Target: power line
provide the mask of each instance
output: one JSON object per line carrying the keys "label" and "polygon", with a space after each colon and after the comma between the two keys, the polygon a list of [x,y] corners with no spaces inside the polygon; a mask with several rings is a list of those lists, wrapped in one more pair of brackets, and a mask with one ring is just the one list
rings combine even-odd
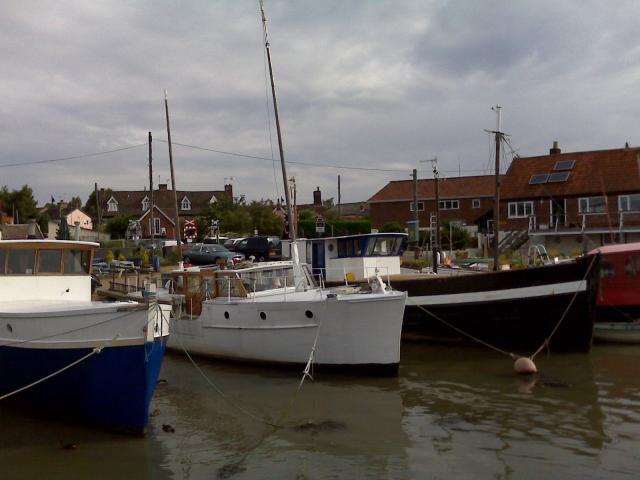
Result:
{"label": "power line", "polygon": [[0,164],[0,168],[4,168],[20,166],[39,164],[58,162],[62,161],[85,158],[103,155],[117,152],[136,148],[148,145],[145,143],[127,147],[123,147],[111,150],[99,152],[78,155],[51,159],[32,161],[28,162],[5,164]]}

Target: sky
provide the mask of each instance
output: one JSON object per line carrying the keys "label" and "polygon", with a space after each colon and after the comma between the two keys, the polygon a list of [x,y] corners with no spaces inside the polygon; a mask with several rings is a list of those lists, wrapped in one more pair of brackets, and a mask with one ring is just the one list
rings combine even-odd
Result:
{"label": "sky", "polygon": [[[493,105],[502,105],[502,130],[510,136],[503,163],[505,169],[513,152],[521,156],[545,155],[555,139],[563,151],[597,150],[639,145],[637,122],[640,117],[640,36],[637,32],[640,1],[548,0],[534,1],[500,0],[406,0],[400,1],[264,0],[288,174],[296,179],[298,203],[312,203],[312,192],[319,186],[324,198],[337,197],[338,174],[341,178],[342,202],[365,201],[389,181],[407,179],[416,167],[420,178],[433,178],[429,159],[436,158],[441,177],[488,174],[494,153],[489,132],[497,127]],[[283,190],[258,0],[54,1],[4,0],[0,11],[0,185],[15,190],[28,183],[40,203],[80,196],[84,203],[94,187],[141,190],[149,186],[147,134],[153,132],[154,184],[171,182],[163,94],[167,89],[177,188],[181,190],[222,190],[225,182],[232,182],[235,194],[255,200],[281,197]]]}

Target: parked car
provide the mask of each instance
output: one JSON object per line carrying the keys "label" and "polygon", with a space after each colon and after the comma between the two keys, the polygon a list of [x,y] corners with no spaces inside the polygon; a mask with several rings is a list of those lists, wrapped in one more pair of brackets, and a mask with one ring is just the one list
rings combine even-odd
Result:
{"label": "parked car", "polygon": [[183,261],[188,264],[203,265],[216,264],[219,260],[232,261],[236,263],[244,260],[245,256],[240,253],[230,251],[221,245],[213,244],[193,244],[191,248],[183,254]]}
{"label": "parked car", "polygon": [[223,245],[228,249],[233,251],[235,247],[240,241],[244,240],[245,237],[242,237],[238,238],[229,238],[224,241]]}
{"label": "parked car", "polygon": [[282,247],[279,236],[256,236],[243,239],[233,247],[234,251],[241,253],[247,258],[253,256],[256,261],[277,260],[281,258]]}

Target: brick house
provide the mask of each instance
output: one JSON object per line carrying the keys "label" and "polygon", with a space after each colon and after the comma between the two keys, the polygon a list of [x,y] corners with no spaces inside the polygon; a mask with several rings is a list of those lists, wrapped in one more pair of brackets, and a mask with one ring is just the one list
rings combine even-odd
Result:
{"label": "brick house", "polygon": [[[491,218],[492,214],[495,185],[495,178],[492,174],[484,176],[470,176],[439,179],[438,183],[441,224],[447,221],[459,221],[471,232],[486,230],[487,220]],[[378,229],[387,223],[396,222],[402,225],[414,220],[414,180],[402,180],[390,182],[369,199],[372,228]],[[417,206],[420,228],[425,229],[429,227],[432,214],[436,214],[435,187],[435,179],[424,179],[417,182]]]}
{"label": "brick house", "polygon": [[555,142],[548,155],[524,158],[514,158],[502,182],[500,207],[501,215],[500,229],[508,232],[527,232],[522,238],[530,244],[541,244],[560,253],[575,254],[607,243],[640,241],[640,148],[625,148],[608,150],[562,153]]}
{"label": "brick house", "polygon": [[[151,218],[151,197],[149,191],[114,191],[108,192],[103,189],[99,192],[102,218],[105,223],[111,218],[123,216],[130,216],[139,221],[142,228],[142,238],[150,238],[152,227],[154,235],[158,237],[175,238],[175,212],[173,191],[168,189],[166,184],[159,184],[154,194],[153,224]],[[203,214],[209,205],[218,201],[225,196],[233,199],[233,192],[232,185],[225,185],[224,191],[177,191],[178,214],[182,229],[186,220],[192,220]]]}

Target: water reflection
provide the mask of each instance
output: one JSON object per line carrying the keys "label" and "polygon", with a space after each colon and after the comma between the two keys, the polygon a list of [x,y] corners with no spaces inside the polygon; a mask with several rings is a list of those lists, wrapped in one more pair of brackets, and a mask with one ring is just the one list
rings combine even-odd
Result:
{"label": "water reflection", "polygon": [[[0,406],[0,462],[4,478],[31,479],[45,472],[48,479],[98,478],[177,479],[223,478],[529,478],[631,478],[640,467],[637,447],[640,437],[640,347],[595,347],[591,354],[539,356],[536,360],[541,376],[524,378],[512,374],[512,360],[481,349],[447,347],[405,343],[398,378],[377,378],[318,375],[315,382],[307,381],[296,395],[300,374],[295,372],[231,365],[196,359],[205,374],[223,394],[214,390],[183,355],[168,355],[160,376],[167,381],[156,389],[149,434],[143,439],[35,419]],[[283,429],[272,428],[285,412]]]}

